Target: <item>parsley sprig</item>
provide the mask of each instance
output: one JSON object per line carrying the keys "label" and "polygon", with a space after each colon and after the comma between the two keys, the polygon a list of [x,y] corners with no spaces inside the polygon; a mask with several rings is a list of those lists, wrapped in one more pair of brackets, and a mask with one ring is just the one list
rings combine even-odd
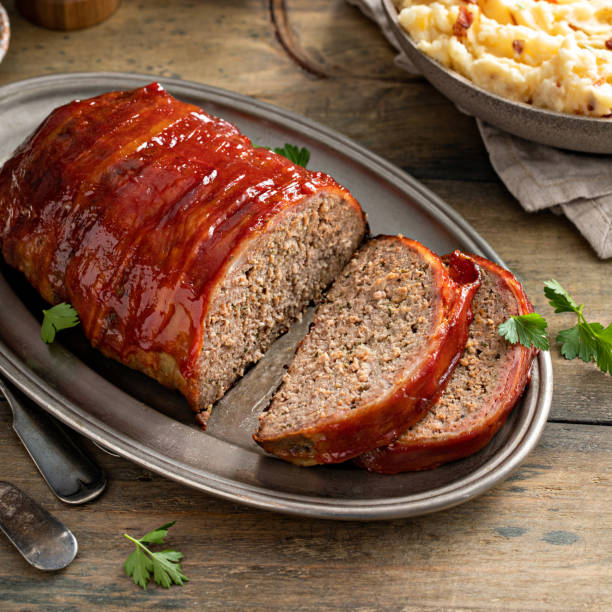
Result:
{"label": "parsley sprig", "polygon": [[[594,361],[603,372],[612,375],[612,322],[606,329],[598,322],[589,323],[583,314],[584,304],[578,305],[558,281],[552,279],[544,282],[544,294],[556,313],[574,312],[578,319],[577,324],[571,328],[560,331],[556,338],[556,342],[561,344],[561,354],[568,360],[579,358],[588,363]],[[547,320],[536,312],[525,315],[513,316],[499,326],[499,333],[511,343],[519,343],[529,348],[534,347],[544,350],[550,348],[546,332],[547,326]]]}
{"label": "parsley sprig", "polygon": [[151,577],[151,572],[156,583],[165,588],[169,588],[173,584],[181,585],[189,579],[183,574],[180,562],[183,557],[182,553],[171,549],[153,553],[145,544],[163,544],[169,529],[176,523],[174,521],[165,524],[146,534],[141,539],[136,539],[127,534],[123,535],[137,546],[124,563],[124,568],[127,575],[132,577],[135,584],[145,589]]}
{"label": "parsley sprig", "polygon": [[528,348],[534,347],[543,350],[549,350],[549,344],[546,330],[548,325],[546,319],[538,313],[529,313],[529,314],[513,316],[499,326],[499,333],[511,343],[519,343]]}
{"label": "parsley sprig", "polygon": [[273,148],[261,145],[251,142],[251,145],[255,148],[265,148],[285,157],[295,164],[304,167],[306,167],[310,159],[310,151],[305,147],[298,148],[298,146],[287,143],[282,147],[277,147]]}
{"label": "parsley sprig", "polygon": [[275,153],[285,156],[288,159],[295,164],[304,167],[306,167],[310,159],[310,151],[305,147],[300,148],[287,142],[282,148],[277,147],[273,149]]}
{"label": "parsley sprig", "polygon": [[41,338],[45,343],[49,344],[53,342],[58,331],[79,325],[79,318],[75,309],[68,303],[63,302],[48,309],[42,311],[44,316],[41,328]]}
{"label": "parsley sprig", "polygon": [[561,344],[561,353],[567,359],[573,359],[577,357],[586,362],[594,361],[603,372],[612,375],[612,322],[606,329],[598,322],[588,323],[583,313],[584,304],[578,305],[555,279],[544,282],[544,293],[555,310],[555,313],[572,312],[577,315],[578,321],[576,325],[568,329],[560,331],[555,340]]}

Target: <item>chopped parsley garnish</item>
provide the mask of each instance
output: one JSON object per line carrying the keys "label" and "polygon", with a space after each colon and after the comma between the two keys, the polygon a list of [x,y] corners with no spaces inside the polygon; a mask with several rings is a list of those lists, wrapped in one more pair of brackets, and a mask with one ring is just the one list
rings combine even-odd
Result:
{"label": "chopped parsley garnish", "polygon": [[273,148],[274,152],[285,157],[295,164],[306,168],[310,158],[310,151],[305,147],[300,148],[287,142],[282,148]]}
{"label": "chopped parsley garnish", "polygon": [[543,350],[549,350],[549,345],[546,331],[547,327],[547,320],[538,313],[529,313],[529,314],[513,316],[499,326],[499,333],[512,344],[519,343],[528,348],[534,347]]}
{"label": "chopped parsley garnish", "polygon": [[561,353],[567,359],[573,359],[577,357],[586,362],[594,361],[601,370],[612,375],[612,323],[605,328],[598,322],[588,322],[583,314],[584,304],[578,305],[556,280],[545,281],[544,293],[557,313],[572,312],[577,315],[577,324],[571,328],[560,331],[555,340],[561,344]]}
{"label": "chopped parsley garnish", "polygon": [[[601,323],[587,321],[583,313],[584,304],[578,305],[566,290],[555,279],[544,282],[544,294],[556,313],[572,312],[577,316],[577,324],[570,328],[560,331],[556,338],[556,342],[561,344],[561,354],[568,360],[579,358],[587,363],[594,362],[605,373],[612,375],[612,323],[605,328]],[[531,313],[526,315],[513,316],[499,326],[499,333],[511,343],[519,343],[528,348],[534,347],[546,351],[549,347],[546,330],[548,325],[545,318],[536,313]]]}
{"label": "chopped parsley garnish", "polygon": [[63,302],[51,308],[42,311],[44,316],[41,328],[41,338],[45,343],[49,344],[54,341],[56,333],[61,330],[73,327],[78,325],[80,321],[76,310],[68,303]]}
{"label": "chopped parsley garnish", "polygon": [[174,520],[146,534],[141,539],[136,539],[124,533],[124,537],[134,543],[137,548],[129,555],[124,564],[125,573],[132,578],[135,584],[145,589],[151,577],[151,572],[156,583],[167,589],[174,584],[181,585],[189,579],[183,574],[180,562],[183,557],[182,553],[171,549],[153,553],[145,544],[163,544],[169,529],[175,524]]}
{"label": "chopped parsley garnish", "polygon": [[306,167],[310,159],[310,151],[305,147],[298,148],[298,146],[287,143],[282,147],[277,147],[273,148],[251,142],[251,145],[255,148],[265,148],[273,151],[278,154],[283,156],[290,160],[294,164]]}

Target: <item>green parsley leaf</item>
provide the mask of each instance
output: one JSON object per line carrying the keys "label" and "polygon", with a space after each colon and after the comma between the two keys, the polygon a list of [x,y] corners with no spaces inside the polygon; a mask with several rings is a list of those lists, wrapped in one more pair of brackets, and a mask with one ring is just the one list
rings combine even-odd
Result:
{"label": "green parsley leaf", "polygon": [[256,144],[251,141],[251,145],[255,148],[264,148],[272,150],[276,153],[285,157],[295,164],[304,167],[306,167],[310,159],[310,152],[306,147],[298,148],[297,146],[287,143],[282,147],[277,147],[273,148]]}
{"label": "green parsley leaf", "polygon": [[556,313],[567,312],[576,312],[579,307],[568,293],[563,288],[558,281],[552,279],[544,283],[544,293]]}
{"label": "green parsley leaf", "polygon": [[598,323],[588,323],[584,321],[569,329],[563,330],[557,335],[557,342],[562,344],[561,353],[567,359],[573,359],[577,357],[586,362],[595,361],[598,367],[605,373],[612,374],[612,338],[610,334],[612,330],[612,324],[605,329]]}
{"label": "green parsley leaf", "polygon": [[54,341],[56,333],[61,330],[73,327],[79,324],[79,318],[75,309],[69,304],[63,302],[49,309],[42,311],[44,316],[41,328],[41,338],[45,343],[49,344]]}
{"label": "green parsley leaf", "polygon": [[169,588],[174,583],[178,585],[182,585],[188,579],[182,572],[179,561],[184,557],[180,552],[172,550],[164,551],[153,553],[153,562],[154,580],[164,588]]}
{"label": "green parsley leaf", "polygon": [[310,158],[310,152],[307,148],[303,147],[301,149],[294,145],[287,143],[281,148],[274,148],[274,152],[285,157],[295,164],[306,168]]}
{"label": "green parsley leaf", "polygon": [[596,358],[596,365],[604,372],[606,372],[612,375],[612,323],[606,328],[601,330],[597,333],[598,341],[598,354]]}
{"label": "green parsley leaf", "polygon": [[136,545],[136,549],[129,555],[124,564],[125,573],[132,578],[135,584],[145,589],[151,577],[151,572],[156,583],[168,589],[173,584],[182,585],[189,579],[183,574],[180,562],[183,558],[183,554],[178,551],[171,549],[158,552],[151,551],[144,543],[157,544],[163,544],[169,529],[176,523],[173,521],[155,529],[138,540],[124,533],[124,536]]}
{"label": "green parsley leaf", "polygon": [[601,330],[598,335],[599,335],[600,339],[612,346],[612,323],[606,328]]}
{"label": "green parsley leaf", "polygon": [[159,544],[164,543],[164,539],[167,535],[169,528],[175,524],[175,521],[172,521],[146,534],[141,538],[140,537],[140,542]]}
{"label": "green parsley leaf", "polygon": [[546,331],[547,327],[547,320],[538,313],[529,313],[529,314],[513,316],[499,326],[498,330],[500,335],[507,339],[510,343],[519,343],[528,348],[534,347],[543,350],[549,350],[549,345]]}
{"label": "green parsley leaf", "polygon": [[136,548],[127,558],[124,564],[124,568],[128,576],[132,576],[134,583],[140,586],[144,589],[150,578],[150,572],[153,571],[153,563],[150,558],[146,556],[144,552],[140,548]]}
{"label": "green parsley leaf", "polygon": [[605,330],[603,325],[597,322],[588,323],[583,314],[584,304],[578,305],[569,294],[555,279],[545,282],[544,293],[557,313],[566,312],[574,312],[579,320],[574,327],[560,331],[556,339],[561,345],[561,353],[567,359],[573,359],[577,357],[586,362],[594,361],[601,370],[612,375],[612,323]]}
{"label": "green parsley leaf", "polygon": [[599,323],[592,326],[588,324],[582,325],[578,324],[571,328],[560,332],[557,337],[557,342],[561,344],[561,352],[566,359],[573,359],[578,357],[583,361],[588,363],[592,360],[596,359],[598,353],[597,340],[595,333],[598,328],[604,329]]}
{"label": "green parsley leaf", "polygon": [[575,359],[579,355],[580,347],[580,327],[577,325],[572,328],[560,331],[557,336],[556,341],[561,344],[561,352],[564,357],[569,360]]}

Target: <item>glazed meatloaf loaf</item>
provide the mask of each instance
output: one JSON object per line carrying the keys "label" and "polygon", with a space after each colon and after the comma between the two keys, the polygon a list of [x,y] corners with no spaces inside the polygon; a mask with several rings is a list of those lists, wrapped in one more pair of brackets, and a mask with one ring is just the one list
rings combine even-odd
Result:
{"label": "glazed meatloaf loaf", "polygon": [[508,271],[481,257],[470,256],[481,268],[482,283],[473,300],[474,316],[465,350],[443,393],[424,418],[406,431],[390,445],[367,453],[358,458],[357,463],[371,471],[390,473],[433,468],[450,461],[471,455],[486,445],[505,422],[509,413],[521,395],[528,380],[532,361],[537,351],[518,344],[510,344],[498,334],[498,326],[511,316],[530,313],[533,309],[517,279]]}
{"label": "glazed meatloaf loaf", "polygon": [[323,173],[309,171],[264,148],[256,148],[236,127],[166,93],[160,85],[154,84],[133,91],[108,93],[92,99],[75,101],[55,110],[5,164],[0,173],[0,243],[6,263],[20,270],[48,302],[70,301],[79,314],[85,336],[104,354],[142,371],[166,385],[180,390],[202,417],[251,362],[256,362],[269,345],[339,273],[364,237],[365,221],[361,208],[349,192]]}
{"label": "glazed meatloaf loaf", "polygon": [[317,312],[311,329],[299,347],[284,379],[269,408],[261,417],[255,440],[267,451],[295,464],[308,465],[340,462],[390,442],[408,426],[422,417],[430,399],[445,380],[463,351],[467,337],[472,297],[479,285],[479,273],[473,262],[456,253],[447,269],[438,256],[419,243],[402,237],[383,236],[369,241],[357,253],[335,282]]}

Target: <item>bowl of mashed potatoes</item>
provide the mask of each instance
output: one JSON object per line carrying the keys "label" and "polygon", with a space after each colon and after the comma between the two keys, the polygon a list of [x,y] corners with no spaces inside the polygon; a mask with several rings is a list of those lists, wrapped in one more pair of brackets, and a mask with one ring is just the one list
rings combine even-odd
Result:
{"label": "bowl of mashed potatoes", "polygon": [[552,146],[591,153],[612,153],[612,0],[382,0],[390,24],[401,47],[429,81],[463,110],[517,136]]}

